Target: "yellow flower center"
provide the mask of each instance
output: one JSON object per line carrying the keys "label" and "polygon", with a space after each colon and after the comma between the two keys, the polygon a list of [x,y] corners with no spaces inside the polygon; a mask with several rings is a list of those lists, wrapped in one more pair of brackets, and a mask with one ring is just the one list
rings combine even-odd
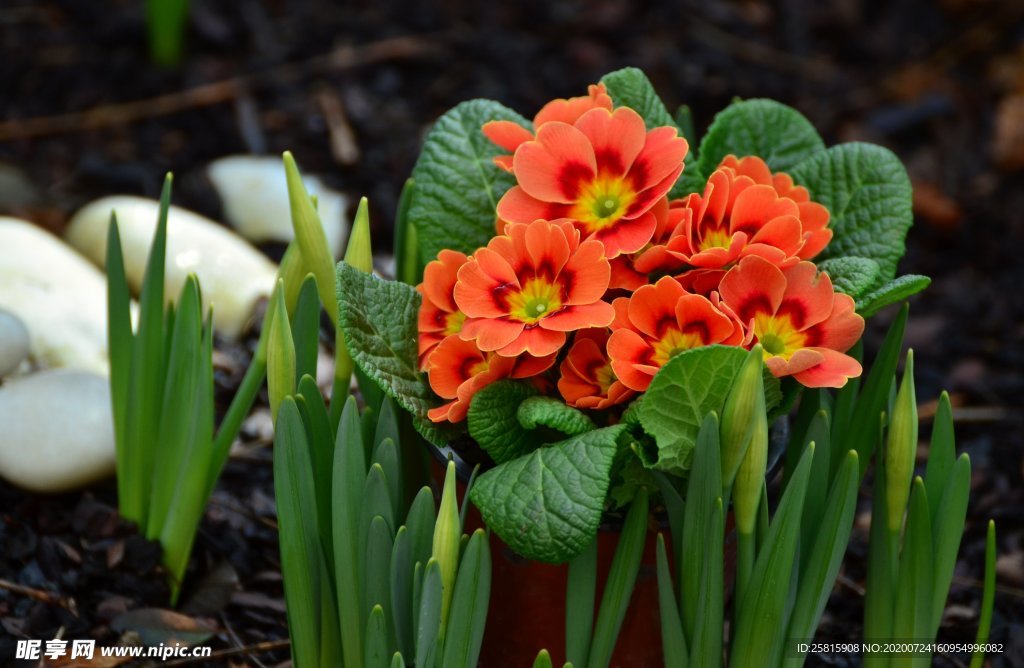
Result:
{"label": "yellow flower center", "polygon": [[481,360],[472,365],[469,369],[468,377],[473,377],[486,372],[489,370],[489,363],[485,360]]}
{"label": "yellow flower center", "polygon": [[456,311],[445,316],[445,322],[444,335],[446,336],[456,334],[460,332],[467,315],[460,311]]}
{"label": "yellow flower center", "polygon": [[727,229],[721,228],[704,231],[703,235],[699,246],[701,250],[706,250],[710,248],[728,248],[731,244],[731,237]]}
{"label": "yellow flower center", "polygon": [[685,333],[675,329],[668,329],[661,339],[653,344],[654,353],[653,359],[659,366],[664,364],[676,354],[705,344],[699,335],[691,332]]}
{"label": "yellow flower center", "polygon": [[534,324],[546,316],[559,310],[562,306],[559,286],[541,278],[535,278],[527,281],[519,292],[510,295],[508,299],[509,313],[512,317],[527,324]]}
{"label": "yellow flower center", "polygon": [[623,178],[600,175],[583,187],[572,210],[571,216],[585,225],[589,231],[595,231],[612,226],[623,216],[636,198],[636,194],[631,186]]}
{"label": "yellow flower center", "polygon": [[757,339],[762,345],[765,359],[776,356],[788,360],[798,350],[806,346],[807,335],[796,329],[789,315],[777,315],[773,316],[762,313],[755,316],[754,323],[754,332]]}
{"label": "yellow flower center", "polygon": [[610,388],[617,380],[610,364],[608,364],[597,369],[594,374],[596,383],[599,387],[603,395],[607,395]]}

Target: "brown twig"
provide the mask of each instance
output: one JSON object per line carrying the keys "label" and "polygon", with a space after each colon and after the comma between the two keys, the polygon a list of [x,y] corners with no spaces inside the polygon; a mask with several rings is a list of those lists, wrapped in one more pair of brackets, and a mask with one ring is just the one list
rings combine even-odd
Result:
{"label": "brown twig", "polygon": [[160,664],[165,667],[188,664],[207,661],[215,661],[221,658],[243,654],[261,653],[273,651],[286,648],[290,646],[290,640],[284,638],[283,640],[265,641],[251,645],[226,649],[213,652],[208,656],[187,657]]}
{"label": "brown twig", "polygon": [[378,62],[420,56],[440,49],[435,40],[416,36],[402,36],[356,46],[344,46],[301,62],[282,64],[260,72],[236,76],[187,89],[143,99],[104,105],[81,111],[0,122],[0,142],[70,132],[75,132],[127,124],[145,119],[169,115],[195,108],[219,104],[230,101],[247,91],[273,83],[287,83],[316,73],[349,69]]}
{"label": "brown twig", "polygon": [[73,598],[63,596],[56,593],[24,586],[4,579],[0,579],[0,589],[4,589],[23,596],[39,601],[48,605],[60,607],[65,609],[72,613],[75,617],[79,617],[76,604]]}

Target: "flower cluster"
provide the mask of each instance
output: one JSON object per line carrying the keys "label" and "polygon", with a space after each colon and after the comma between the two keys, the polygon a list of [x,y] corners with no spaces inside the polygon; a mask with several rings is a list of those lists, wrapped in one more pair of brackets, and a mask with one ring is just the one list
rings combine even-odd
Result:
{"label": "flower cluster", "polygon": [[766,366],[778,377],[790,376],[807,387],[839,387],[862,372],[858,362],[844,353],[858,340],[865,326],[850,297],[834,291],[831,280],[811,262],[830,242],[829,212],[785,173],[773,173],[759,156],[726,157],[709,177],[702,192],[671,200],[668,196],[683,170],[689,144],[671,126],[648,129],[639,114],[627,107],[614,108],[605,88],[598,83],[586,96],[548,103],[534,118],[533,132],[507,120],[485,124],[484,135],[511,154],[496,157],[497,165],[515,175],[516,183],[496,204],[497,235],[470,256],[445,250],[425,268],[419,321],[419,359],[435,392],[448,402],[430,413],[431,420],[458,422],[464,418],[475,392],[502,378],[532,378],[544,389],[554,388],[570,406],[599,410],[624,403],[646,390],[657,371],[678,352],[714,344],[763,348]]}

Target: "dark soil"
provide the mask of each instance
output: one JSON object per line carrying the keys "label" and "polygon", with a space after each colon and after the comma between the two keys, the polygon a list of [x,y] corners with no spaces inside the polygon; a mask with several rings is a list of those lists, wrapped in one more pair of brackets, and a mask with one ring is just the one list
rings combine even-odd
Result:
{"label": "dark soil", "polygon": [[[351,195],[370,196],[376,247],[387,249],[397,196],[431,121],[459,100],[492,97],[529,115],[549,98],[579,94],[605,72],[630,64],[645,69],[669,105],[688,103],[701,130],[734,97],[772,97],[797,107],[811,119],[830,143],[860,139],[889,146],[904,160],[916,185],[914,226],[901,271],[934,276],[932,288],[914,300],[907,340],[916,350],[918,392],[926,398],[948,388],[957,407],[958,446],[973,457],[974,489],[958,570],[940,640],[973,639],[987,519],[997,519],[1001,559],[993,639],[1006,645],[992,666],[1024,665],[1024,435],[1021,397],[1024,390],[1024,261],[1024,3],[989,0],[907,0],[900,2],[616,2],[612,0],[496,3],[296,0],[193,0],[185,61],[176,69],[161,69],[147,62],[143,3],[133,1],[13,0],[0,6],[0,213],[20,215],[58,232],[76,207],[114,191],[156,196],[164,171],[177,172],[176,203],[216,217],[220,207],[202,173],[207,162],[227,154],[294,152],[304,168]],[[0,482],[0,579],[75,600],[77,616],[58,600],[43,602],[0,588],[0,657],[8,657],[15,638],[90,635],[112,643],[121,634],[107,630],[118,613],[137,607],[168,607],[154,549],[110,514],[116,497],[111,486],[49,499],[28,495]],[[214,647],[226,649],[285,639],[269,454],[250,433],[246,455],[231,459],[197,541],[184,601],[205,590],[190,614],[215,624]],[[859,640],[866,531],[859,521],[841,582],[833,595],[819,638]],[[236,663],[274,664],[287,658],[287,650],[229,658]],[[116,104],[170,94],[134,115]],[[98,108],[101,113],[39,122],[31,119]],[[876,317],[868,335],[873,342],[892,314]],[[811,663],[845,666],[849,657],[821,657]],[[936,665],[962,665],[963,657],[938,657]],[[208,84],[206,98],[185,91]]]}

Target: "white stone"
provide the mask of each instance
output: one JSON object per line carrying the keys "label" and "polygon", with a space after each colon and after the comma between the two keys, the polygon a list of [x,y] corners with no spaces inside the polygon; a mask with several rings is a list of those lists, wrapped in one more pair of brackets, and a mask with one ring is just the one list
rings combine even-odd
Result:
{"label": "white stone", "polygon": [[36,492],[61,492],[79,488],[111,475],[115,469],[115,446],[108,380],[101,376],[85,372],[61,369],[44,371],[11,381],[0,387],[0,422],[3,426],[3,433],[0,437],[0,475],[15,485]]}
{"label": "white stone", "polygon": [[[281,158],[239,155],[222,158],[210,164],[207,170],[208,176],[221,198],[226,219],[242,236],[256,243],[267,241],[291,242],[294,238],[285,173]],[[347,201],[344,195],[330,189],[315,176],[306,176],[303,181],[307,191],[317,198],[318,211],[330,249],[335,258],[340,258],[348,227],[346,216]]]}
{"label": "white stone", "polygon": [[56,237],[31,223],[17,219],[0,217],[0,307],[14,314],[29,329],[30,353],[34,363],[43,367],[68,367],[108,374],[106,321],[106,277],[92,264]]}
{"label": "white stone", "polygon": [[28,357],[30,353],[30,344],[29,333],[23,322],[15,315],[7,311],[0,309],[0,377],[6,376],[17,369]]}
{"label": "white stone", "polygon": [[[199,278],[205,309],[212,306],[215,329],[225,337],[236,338],[242,333],[259,299],[270,296],[275,283],[276,265],[231,230],[191,211],[172,206],[168,215],[167,258],[165,277],[165,297],[167,301],[176,300],[188,275],[193,273]],[[66,235],[69,242],[101,267],[105,262],[107,234],[111,212],[116,212],[129,284],[136,293],[140,290],[159,213],[159,201],[131,196],[113,196],[94,201],[78,211],[71,220]]]}

